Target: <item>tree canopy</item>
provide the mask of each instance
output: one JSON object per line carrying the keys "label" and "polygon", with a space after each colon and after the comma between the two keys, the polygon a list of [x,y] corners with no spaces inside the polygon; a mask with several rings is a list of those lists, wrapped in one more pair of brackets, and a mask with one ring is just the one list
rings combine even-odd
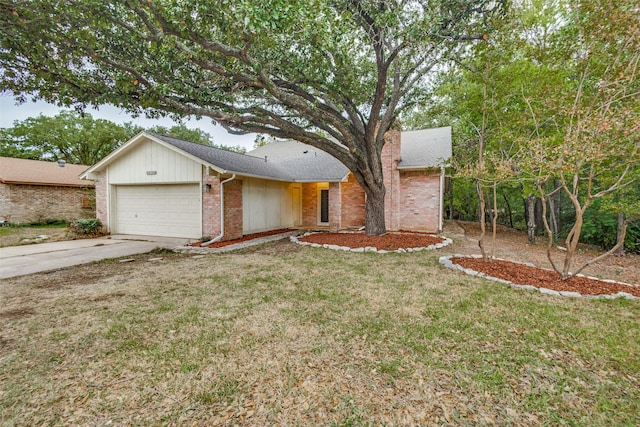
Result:
{"label": "tree canopy", "polygon": [[57,115],[52,117],[42,115],[14,123],[13,127],[0,129],[0,155],[4,156],[53,161],[61,159],[74,164],[93,165],[139,131],[136,127],[130,124],[119,125],[105,119],[95,119],[89,114],[82,114],[72,111],[64,111]]}
{"label": "tree canopy", "polygon": [[380,156],[385,134],[402,112],[423,101],[430,71],[468,40],[484,39],[487,15],[500,8],[501,2],[482,0],[470,2],[455,0],[268,0],[229,0],[186,2],[171,1],[34,0],[4,2],[0,10],[1,45],[0,58],[5,71],[0,80],[0,87],[22,97],[32,96],[65,105],[95,105],[110,103],[134,113],[207,116],[233,131],[252,132],[295,139],[324,150],[343,162],[353,173],[367,195],[366,216],[367,234],[384,233],[384,189]]}
{"label": "tree canopy", "polygon": [[[556,197],[563,195],[574,213],[565,241],[567,249],[564,265],[560,267],[551,261],[564,278],[571,277],[583,267],[574,269],[571,264],[581,233],[586,210],[597,200],[600,207],[609,206],[613,212],[626,214],[629,220],[639,215],[640,129],[640,78],[640,30],[637,19],[638,8],[626,1],[606,2],[587,0],[577,2],[559,1],[535,1],[516,3],[496,26],[495,36],[478,46],[438,81],[436,95],[424,110],[414,115],[412,122],[423,122],[441,117],[453,122],[458,136],[455,153],[458,173],[477,180],[480,186],[509,181],[518,183],[524,196],[536,194],[550,207]],[[547,225],[549,239],[554,235]],[[546,223],[547,215],[541,215],[542,221]]]}
{"label": "tree canopy", "polygon": [[55,116],[46,116],[42,115],[15,122],[13,126],[8,128],[0,128],[0,156],[54,161],[60,159],[76,164],[93,165],[138,133],[144,130],[226,150],[245,153],[245,148],[240,146],[230,146],[215,143],[212,135],[199,129],[191,129],[181,123],[170,127],[157,125],[147,129],[128,122],[120,125],[105,119],[96,119],[90,114],[66,109]]}

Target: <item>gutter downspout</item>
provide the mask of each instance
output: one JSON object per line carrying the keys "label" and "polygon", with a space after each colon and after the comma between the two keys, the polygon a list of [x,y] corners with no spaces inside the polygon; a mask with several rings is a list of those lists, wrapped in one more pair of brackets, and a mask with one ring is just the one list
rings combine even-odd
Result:
{"label": "gutter downspout", "polygon": [[440,203],[439,210],[439,232],[442,233],[443,229],[443,212],[444,187],[445,173],[445,169],[442,165],[441,167],[440,182],[439,205]]}
{"label": "gutter downspout", "polygon": [[231,177],[221,182],[220,183],[220,214],[221,230],[219,235],[211,240],[206,242],[202,243],[202,246],[206,246],[212,243],[214,243],[221,239],[224,235],[224,184],[233,180],[236,178],[235,172]]}

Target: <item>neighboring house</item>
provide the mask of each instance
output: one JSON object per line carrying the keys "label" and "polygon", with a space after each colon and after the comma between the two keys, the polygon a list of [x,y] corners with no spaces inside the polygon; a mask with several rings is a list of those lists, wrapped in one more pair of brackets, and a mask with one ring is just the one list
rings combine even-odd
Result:
{"label": "neighboring house", "polygon": [[[96,214],[110,233],[165,236],[192,238],[208,237],[229,240],[253,233],[285,228],[357,229],[365,225],[365,194],[348,169],[332,156],[311,146],[290,140],[276,141],[245,154],[236,153],[160,135],[141,132],[84,173],[80,177],[96,181]],[[442,225],[442,193],[444,178],[442,163],[451,157],[451,127],[406,132],[390,131],[382,153],[386,191],[386,229],[438,232]]]}
{"label": "neighboring house", "polygon": [[79,179],[79,175],[89,167],[82,165],[64,164],[64,162],[53,162],[4,157],[0,157],[0,219],[7,220],[13,223],[25,223],[50,219],[62,219],[69,220],[95,217],[95,195],[93,182]]}

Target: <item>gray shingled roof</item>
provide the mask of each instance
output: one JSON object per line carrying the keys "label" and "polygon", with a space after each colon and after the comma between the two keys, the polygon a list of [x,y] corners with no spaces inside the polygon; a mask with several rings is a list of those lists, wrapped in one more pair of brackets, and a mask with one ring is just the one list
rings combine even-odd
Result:
{"label": "gray shingled roof", "polygon": [[451,127],[443,127],[439,128],[410,131],[403,131],[401,135],[401,159],[397,166],[400,169],[427,168],[432,167],[439,167],[448,161],[452,155],[452,146]]}
{"label": "gray shingled roof", "polygon": [[305,144],[290,140],[276,141],[245,154],[242,154],[190,142],[153,133],[148,134],[225,171],[247,176],[253,176],[279,180],[295,182],[342,181],[347,175],[349,171],[343,164],[328,154]]}
{"label": "gray shingled roof", "polygon": [[[147,134],[173,146],[229,173],[292,182],[338,182],[344,180],[349,172],[347,167],[330,155],[309,145],[292,140],[277,140],[244,154],[237,153],[153,133]],[[404,169],[438,167],[451,158],[451,127],[401,132],[401,158],[397,168]]]}
{"label": "gray shingled roof", "polygon": [[263,158],[266,156],[269,163],[273,162],[282,170],[290,174],[296,182],[316,182],[323,181],[336,182],[341,181],[347,176],[349,172],[348,168],[339,161],[325,152],[306,144],[301,143],[293,140],[279,140],[267,144],[248,153],[249,155]]}
{"label": "gray shingled roof", "polygon": [[169,144],[202,160],[208,163],[231,173],[253,176],[266,177],[278,180],[291,181],[291,175],[277,167],[274,163],[266,162],[264,158],[257,158],[257,157],[203,145],[149,132],[148,134]]}

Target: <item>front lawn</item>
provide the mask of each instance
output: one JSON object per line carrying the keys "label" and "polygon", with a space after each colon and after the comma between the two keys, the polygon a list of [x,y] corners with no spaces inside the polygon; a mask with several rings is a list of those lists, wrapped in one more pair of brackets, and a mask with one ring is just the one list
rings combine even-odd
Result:
{"label": "front lawn", "polygon": [[347,253],[299,246],[283,241],[237,252],[195,258],[187,255],[147,254],[130,263],[106,262],[45,274],[0,281],[0,425],[427,425],[638,425],[640,421],[640,300],[591,300],[554,297],[520,290],[447,270],[436,262],[443,251],[396,254]]}

